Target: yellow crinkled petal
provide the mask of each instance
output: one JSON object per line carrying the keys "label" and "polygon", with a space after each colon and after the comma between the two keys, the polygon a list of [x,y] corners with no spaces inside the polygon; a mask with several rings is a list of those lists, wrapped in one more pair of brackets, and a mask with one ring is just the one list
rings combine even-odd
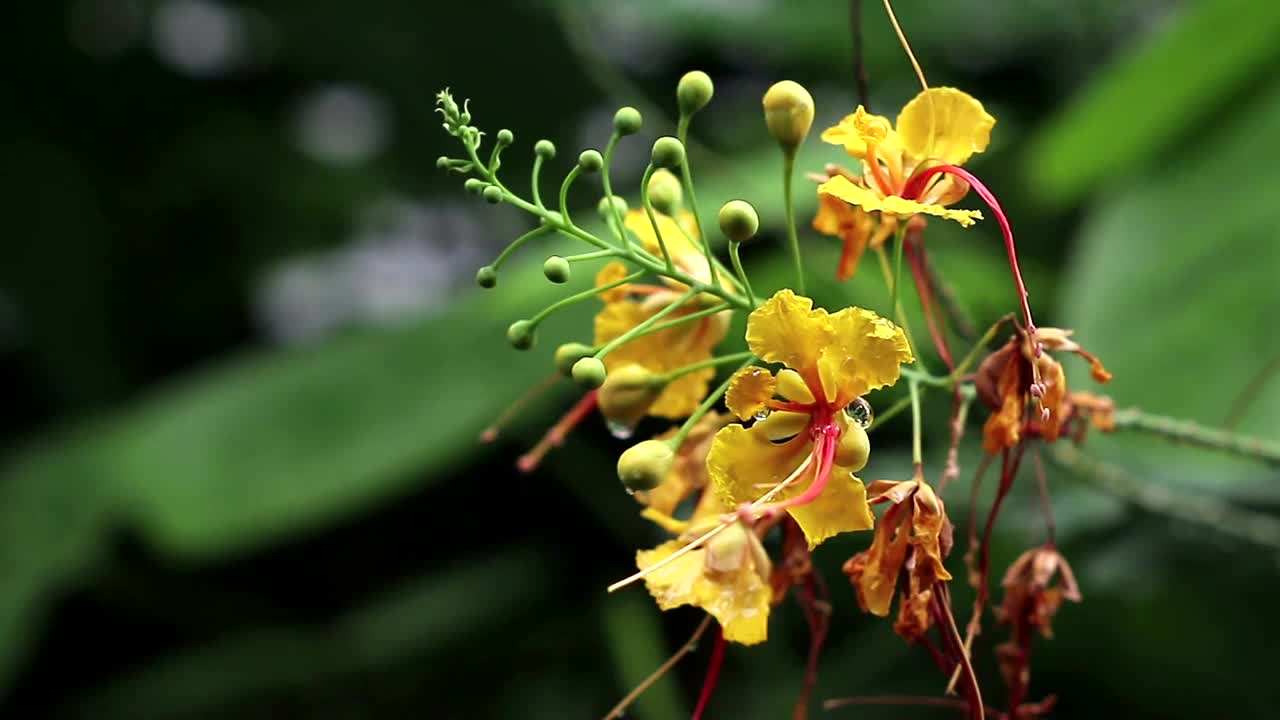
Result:
{"label": "yellow crinkled petal", "polygon": [[[602,267],[598,272],[595,279],[595,287],[599,288],[616,282],[626,277],[629,273],[626,266],[620,262],[611,262]],[[625,298],[628,292],[626,284],[599,293],[598,297],[605,303],[617,302]]]}
{"label": "yellow crinkled petal", "polygon": [[789,368],[777,372],[777,393],[787,400],[802,403],[813,403],[815,399],[810,389],[800,374]]}
{"label": "yellow crinkled petal", "polygon": [[641,511],[641,517],[649,520],[673,535],[679,535],[685,532],[689,526],[689,522],[676,519],[665,513],[653,507],[648,507]]}
{"label": "yellow crinkled petal", "polygon": [[[705,550],[693,550],[645,576],[646,586],[662,610],[667,610],[687,604],[697,604],[693,586],[702,575]],[[637,567],[643,570],[669,557],[686,544],[679,540],[672,540],[662,544],[651,550],[637,552],[636,559]]]}
{"label": "yellow crinkled petal", "polygon": [[[690,212],[681,209],[678,220],[655,210],[654,216],[663,241],[674,262],[685,266],[699,258],[705,263],[701,250],[690,242],[689,237],[697,239],[696,225]],[[647,213],[642,209],[632,209],[627,212],[623,224],[639,238],[644,248],[657,257],[662,258],[662,250]]]}
{"label": "yellow crinkled petal", "polygon": [[889,320],[872,311],[856,307],[849,307],[830,315],[830,321],[834,330],[834,341],[822,350],[818,364],[824,392],[832,402],[838,397],[844,405],[870,391],[895,384],[900,376],[901,365],[915,361],[909,343],[902,329]]}
{"label": "yellow crinkled petal", "polygon": [[900,141],[886,117],[868,113],[861,105],[856,108],[854,113],[847,115],[835,126],[829,128],[822,133],[821,138],[824,142],[843,146],[848,154],[859,159],[865,159],[868,140],[883,148],[883,152],[899,152]]}
{"label": "yellow crinkled petal", "polygon": [[880,212],[891,216],[906,217],[920,213],[932,215],[955,221],[968,228],[983,217],[980,211],[973,210],[958,210],[946,208],[940,205],[926,204],[906,199],[893,195],[881,198],[870,190],[856,185],[843,176],[836,176],[821,184],[818,189],[819,194],[833,195],[868,212]]}
{"label": "yellow crinkled petal", "polygon": [[[827,484],[820,495],[812,502],[787,509],[806,536],[810,551],[825,540],[842,532],[868,530],[874,527],[874,517],[867,502],[866,489],[862,482],[847,469],[838,466],[833,468]],[[793,492],[784,492],[783,496],[797,494],[810,484],[804,482]]]}
{"label": "yellow crinkled petal", "polygon": [[747,324],[746,339],[751,350],[766,362],[779,362],[800,372],[802,376],[816,371],[816,364],[822,348],[832,341],[832,330],[826,310],[813,308],[813,301],[809,298],[797,295],[789,289],[782,289],[750,314]]}
{"label": "yellow crinkled petal", "polygon": [[948,164],[961,165],[974,154],[984,151],[988,145],[995,118],[985,111],[980,101],[955,88],[942,87],[930,89],[919,94],[904,107],[897,119],[897,131],[907,153],[917,160],[936,159]]}
{"label": "yellow crinkled petal", "polygon": [[[721,625],[725,639],[743,644],[754,644],[767,640],[767,622],[772,592],[751,561],[732,572],[708,572],[706,568],[706,549],[700,549],[689,552],[645,577],[646,586],[662,610],[666,610],[685,605],[697,606],[714,616]],[[673,540],[647,551],[637,551],[637,566],[642,570],[668,557],[685,545],[681,540]]]}
{"label": "yellow crinkled petal", "polygon": [[726,407],[741,420],[748,420],[766,409],[767,403],[774,395],[776,384],[773,374],[761,367],[750,367],[737,372],[731,379],[725,397]]}
{"label": "yellow crinkled petal", "polygon": [[777,444],[770,442],[764,428],[759,424],[749,429],[741,425],[734,424],[721,429],[714,438],[707,459],[709,480],[723,503],[731,508],[745,502],[753,502],[765,494],[774,486],[786,479],[811,452],[812,444],[807,434],[800,434],[788,442]]}

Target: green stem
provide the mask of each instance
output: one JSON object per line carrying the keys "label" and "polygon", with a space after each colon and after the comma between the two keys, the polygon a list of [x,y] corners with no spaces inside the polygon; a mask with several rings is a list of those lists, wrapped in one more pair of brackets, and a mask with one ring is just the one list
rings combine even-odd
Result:
{"label": "green stem", "polygon": [[553,313],[563,308],[593,297],[604,291],[635,281],[644,275],[645,271],[641,270],[608,284],[588,289],[571,295],[556,302],[545,308],[530,319],[530,323],[535,327]]}
{"label": "green stem", "polygon": [[738,278],[749,301],[752,309],[756,306],[755,297],[748,278],[742,265],[739,254],[739,243],[730,241],[729,246],[729,252],[732,264],[734,268]]}
{"label": "green stem", "polygon": [[909,395],[901,398],[883,412],[876,414],[871,424],[868,428],[868,433],[881,425],[899,414],[904,410],[911,405],[912,400]]}
{"label": "green stem", "polygon": [[718,264],[711,251],[709,238],[704,234],[701,225],[691,173],[687,140],[690,117],[682,113],[679,118],[677,125],[677,140],[686,148],[685,160],[681,165],[681,175],[684,192],[689,202],[690,211],[694,218],[694,222],[708,264],[713,286],[719,287]]}
{"label": "green stem", "polygon": [[516,239],[503,250],[491,265],[494,270],[498,270],[508,257],[523,244],[532,238],[548,233],[553,229],[548,226],[540,226],[527,232]]}
{"label": "green stem", "polygon": [[1009,313],[998,320],[991,326],[987,330],[957,366],[951,375],[953,379],[964,375],[980,354],[985,350],[987,345],[995,336],[1003,325],[1013,320],[1013,314]]}
{"label": "green stem", "polygon": [[570,263],[577,262],[586,261],[608,257],[625,256],[626,253],[618,249],[607,249],[567,256],[563,258]]}
{"label": "green stem", "polygon": [[575,181],[582,171],[581,166],[575,165],[571,171],[566,176],[561,186],[559,197],[560,214],[563,220],[566,225],[572,225],[568,209],[567,200],[568,191],[571,184]]}
{"label": "green stem", "polygon": [[508,146],[495,140],[488,167],[492,173],[496,174],[500,166],[500,153]]}
{"label": "green stem", "polygon": [[690,290],[673,302],[660,310],[625,333],[610,341],[594,354],[594,358],[602,359],[619,346],[637,337],[647,334],[650,328],[663,318],[674,312],[698,294],[696,290]]}
{"label": "green stem", "polygon": [[755,356],[750,350],[738,353],[713,358],[677,369],[663,376],[664,381],[668,383],[672,382],[690,373],[710,367],[733,362],[744,361]]}
{"label": "green stem", "polygon": [[910,379],[908,383],[909,391],[909,399],[912,409],[912,459],[917,471],[922,465],[922,440],[921,407],[918,382]]}
{"label": "green stem", "polygon": [[[917,349],[916,343],[904,309],[900,300],[894,300],[890,311],[894,316],[896,321],[903,329],[913,356],[923,366],[923,362]],[[875,250],[882,275],[886,284],[886,289],[890,289],[894,283],[888,257],[883,247],[878,245]]]}
{"label": "green stem", "polygon": [[630,237],[628,237],[622,217],[613,201],[615,196],[611,188],[610,171],[612,158],[617,144],[621,137],[616,129],[611,136],[604,153],[601,174],[604,194],[609,204],[610,213],[614,221],[614,230],[618,237],[620,245],[627,250],[629,254],[632,253]]}
{"label": "green stem", "polygon": [[900,308],[898,301],[902,266],[903,250],[905,242],[905,223],[895,232],[894,243],[893,275],[891,289],[891,310],[898,315],[900,320],[906,316]]}
{"label": "green stem", "polygon": [[676,270],[668,249],[659,227],[656,216],[649,199],[648,186],[652,175],[655,170],[654,166],[650,164],[643,175],[641,182],[641,199],[644,210],[649,220],[660,248],[667,272],[674,274]]}
{"label": "green stem", "polygon": [[539,186],[541,169],[543,162],[543,155],[536,155],[533,163],[531,175],[531,192],[533,203],[539,209],[545,211],[545,207],[541,199]]}
{"label": "green stem", "polygon": [[753,356],[745,362],[725,379],[716,389],[711,392],[686,420],[673,438],[669,441],[673,449],[679,449],[697,423],[720,399],[726,392],[731,381],[737,373],[755,363],[757,359]]}
{"label": "green stem", "polygon": [[793,149],[785,151],[784,168],[784,207],[786,227],[795,271],[797,279],[797,289],[800,295],[806,294],[803,267],[800,252],[798,237],[794,220],[794,206],[792,194],[792,179],[794,172],[795,151]]}
{"label": "green stem", "polygon": [[1194,422],[1150,414],[1135,407],[1115,412],[1115,429],[1145,431],[1174,441],[1254,459],[1269,465],[1280,465],[1280,444],[1259,438],[1240,435],[1218,429],[1202,427]]}
{"label": "green stem", "polygon": [[729,306],[725,304],[691,313],[669,321],[654,326],[650,332],[658,332],[689,323],[696,320],[728,310]]}

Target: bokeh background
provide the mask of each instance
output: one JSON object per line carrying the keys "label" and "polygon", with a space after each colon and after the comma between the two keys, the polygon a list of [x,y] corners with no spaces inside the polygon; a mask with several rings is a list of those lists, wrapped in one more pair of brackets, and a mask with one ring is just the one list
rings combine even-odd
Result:
{"label": "bokeh background", "polygon": [[[576,397],[567,381],[523,409],[492,445],[476,442],[485,425],[551,370],[550,349],[589,333],[588,305],[549,321],[532,354],[510,350],[503,329],[557,297],[537,267],[563,240],[526,250],[488,294],[473,287],[473,271],[530,224],[515,209],[481,204],[434,168],[437,155],[460,153],[431,112],[436,90],[471,98],[476,125],[516,132],[503,164],[509,185],[523,186],[538,137],[560,147],[550,187],[582,148],[604,144],[614,108],[633,103],[646,114],[645,133],[621,145],[614,183],[634,191],[652,137],[671,130],[675,81],[686,69],[705,68],[717,82],[715,102],[695,120],[691,156],[705,220],[727,198],[746,197],[760,208],[766,230],[745,259],[761,292],[787,281],[780,242],[780,160],[762,126],[758,98],[772,81],[795,78],[813,90],[822,128],[856,105],[848,2],[771,0],[439,3],[77,0],[9,4],[0,56],[6,110],[0,114],[0,210],[5,220],[0,256],[0,425],[0,716],[19,718],[596,718],[685,639],[697,612],[658,613],[642,588],[607,596],[604,585],[630,572],[634,549],[660,540],[613,478],[612,460],[624,446],[592,418],[534,474],[518,475],[512,463]],[[1256,0],[899,1],[898,12],[933,83],[972,91],[998,119],[991,148],[970,165],[1000,196],[1016,225],[1033,303],[1043,324],[1072,326],[1117,375],[1107,390],[1120,404],[1221,426],[1255,376],[1280,353],[1280,182],[1273,168],[1280,136],[1280,4]],[[1276,469],[1134,435],[1091,437],[1083,452],[1112,464],[1105,474],[1048,462],[1062,545],[1080,577],[1086,601],[1059,613],[1056,638],[1037,645],[1033,694],[1060,693],[1059,717],[1267,717],[1274,713],[1279,481]],[[888,623],[861,615],[838,567],[869,538],[839,537],[819,553],[836,608],[815,698],[941,692],[941,680],[925,654],[898,641]],[[800,611],[790,601],[775,610],[767,646],[731,649],[710,717],[786,718],[800,683],[807,637]],[[933,223],[929,248],[981,328],[1015,305],[994,222],[965,231]],[[864,30],[872,109],[892,116],[916,86],[878,3],[866,2]],[[836,245],[805,230],[802,240],[819,302],[884,304],[872,262],[848,285],[831,281]],[[705,647],[632,707],[630,717],[658,720],[688,715],[706,663]],[[995,567],[1044,536],[1033,493],[1019,491],[1002,516]],[[901,418],[877,430],[867,478],[906,476],[909,427]],[[1280,381],[1251,386],[1238,430],[1278,440]],[[946,398],[927,398],[926,458],[936,471],[945,447]],[[963,479],[947,497],[963,533],[968,481],[979,457],[970,432]],[[831,717],[931,717],[945,710],[856,707]],[[976,651],[990,699],[1000,700],[989,628]],[[814,171],[841,154],[812,138],[800,162]],[[571,201],[588,218],[600,191],[582,182]],[[1067,360],[1078,388],[1090,384],[1082,364]],[[813,198],[803,191],[798,212],[811,218]]]}

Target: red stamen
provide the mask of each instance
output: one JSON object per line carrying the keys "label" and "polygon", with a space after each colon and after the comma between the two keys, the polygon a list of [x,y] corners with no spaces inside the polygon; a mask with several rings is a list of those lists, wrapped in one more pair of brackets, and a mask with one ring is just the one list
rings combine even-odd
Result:
{"label": "red stamen", "polygon": [[560,377],[559,373],[552,373],[528,390],[502,412],[494,422],[481,433],[479,440],[486,443],[496,440],[501,429],[521,410],[533,400],[540,396],[553,385]]}
{"label": "red stamen", "polygon": [[816,499],[824,490],[832,470],[835,452],[838,444],[839,427],[832,422],[819,428],[814,442],[813,455],[816,460],[814,478],[804,492],[792,498],[766,506],[775,511],[806,504]]}
{"label": "red stamen", "polygon": [[[992,192],[975,176],[962,168],[952,165],[937,165],[920,171],[910,178],[904,188],[901,197],[916,201],[931,177],[943,173],[952,175],[966,181],[991,209],[1000,225],[1004,239],[1006,251],[1021,305],[1024,322],[1030,335],[1034,337],[1036,329],[1028,301],[1028,294],[1020,272],[1013,234],[1008,218]],[[1040,352],[1040,344],[1036,343],[1036,357]]]}
{"label": "red stamen", "polygon": [[584,395],[556,424],[552,426],[536,445],[516,461],[517,468],[522,472],[527,473],[532,472],[551,449],[562,445],[568,433],[596,408],[598,391],[592,390]]}
{"label": "red stamen", "polygon": [[854,269],[854,250],[855,244],[851,237],[845,237],[836,272],[836,280],[842,282],[847,280],[852,276]]}
{"label": "red stamen", "polygon": [[816,403],[803,403],[788,401],[774,400],[770,400],[767,404],[770,410],[775,410],[795,412],[810,414],[814,411]]}
{"label": "red stamen", "polygon": [[708,669],[695,711],[690,720],[699,720],[707,706],[717,684],[727,644],[722,629],[717,627],[716,639]]}
{"label": "red stamen", "polygon": [[931,337],[940,356],[949,370],[954,371],[955,366],[945,334],[939,326],[936,316],[930,282],[924,267],[924,253],[923,234],[918,231],[913,231],[909,223],[904,247]]}

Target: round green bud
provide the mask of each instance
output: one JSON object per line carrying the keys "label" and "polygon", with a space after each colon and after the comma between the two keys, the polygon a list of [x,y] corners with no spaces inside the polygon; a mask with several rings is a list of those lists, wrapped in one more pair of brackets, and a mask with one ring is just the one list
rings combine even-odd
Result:
{"label": "round green bud", "polygon": [[477,284],[482,288],[489,289],[495,287],[498,279],[496,270],[491,266],[483,266],[477,270],[476,277]]}
{"label": "round green bud", "polygon": [[653,173],[648,184],[648,196],[651,203],[656,210],[667,215],[674,215],[681,206],[683,198],[683,190],[680,182],[672,173],[665,169],[660,169]]}
{"label": "round green bud", "polygon": [[652,490],[661,485],[667,477],[674,462],[675,454],[670,445],[664,441],[649,439],[632,446],[622,453],[617,463],[617,471],[619,479],[627,490],[632,493]]}
{"label": "round green bud", "polygon": [[535,154],[545,160],[551,159],[555,157],[556,151],[554,144],[550,141],[545,139],[541,139],[535,145]]}
{"label": "round green bud", "polygon": [[603,385],[607,376],[607,372],[602,361],[593,357],[583,357],[571,366],[571,377],[581,386],[587,389],[596,389]]}
{"label": "round green bud", "polygon": [[856,472],[864,468],[869,458],[870,448],[869,440],[866,431],[856,423],[848,423],[838,440],[835,458],[836,464],[851,471]]}
{"label": "round green bud", "polygon": [[439,156],[436,162],[437,169],[443,170],[448,169],[450,165],[450,159],[446,156]]}
{"label": "round green bud", "polygon": [[682,115],[689,116],[704,108],[712,98],[714,90],[714,86],[709,76],[704,71],[692,71],[683,75],[677,86],[677,97],[679,110]]}
{"label": "round green bud", "polygon": [[464,183],[464,189],[468,192],[474,194],[480,194],[488,184],[477,178],[468,178]]}
{"label": "round green bud", "polygon": [[718,215],[719,225],[722,233],[733,242],[740,243],[750,239],[755,236],[759,228],[759,218],[757,212],[751,204],[742,200],[731,200],[722,206]]}
{"label": "round green bud", "polygon": [[685,155],[683,144],[677,138],[669,136],[660,137],[654,144],[652,151],[652,164],[659,168],[676,168],[683,164]]}
{"label": "round green bud", "polygon": [[628,135],[633,134],[639,131],[642,125],[642,117],[639,111],[633,107],[628,106],[619,109],[615,114],[613,124],[616,131],[621,135]]}
{"label": "round green bud", "polygon": [[573,366],[581,359],[592,356],[595,352],[595,348],[584,344],[575,342],[560,345],[556,350],[554,356],[554,362],[558,373],[571,378]]}
{"label": "round green bud", "polygon": [[532,322],[528,320],[519,320],[512,323],[507,330],[507,339],[513,347],[519,350],[527,350],[533,347],[535,343],[535,328]]}
{"label": "round green bud", "polygon": [[508,145],[512,144],[514,140],[514,136],[512,131],[508,129],[502,129],[497,132],[496,137],[497,143],[503,145]]}
{"label": "round green bud", "polygon": [[597,211],[602,220],[610,223],[613,219],[613,209],[616,209],[618,217],[624,217],[628,210],[628,203],[621,197],[616,195],[612,197],[612,205],[609,196],[603,197],[597,205]]}
{"label": "round green bud", "polygon": [[570,264],[565,258],[553,255],[545,260],[543,266],[543,272],[546,278],[553,283],[560,284],[567,282],[570,276]]}
{"label": "round green bud", "polygon": [[601,154],[595,149],[587,149],[580,154],[578,162],[579,167],[585,172],[591,173],[599,171],[603,165],[603,159]]}
{"label": "round green bud", "polygon": [[494,185],[489,185],[483,189],[482,196],[485,201],[491,204],[497,204],[501,202],[503,198],[503,194],[500,188]]}
{"label": "round green bud", "polygon": [[763,97],[766,124],[770,133],[785,150],[792,151],[803,142],[811,127],[814,116],[814,102],[812,96],[804,87],[793,81],[786,80],[773,84]]}

